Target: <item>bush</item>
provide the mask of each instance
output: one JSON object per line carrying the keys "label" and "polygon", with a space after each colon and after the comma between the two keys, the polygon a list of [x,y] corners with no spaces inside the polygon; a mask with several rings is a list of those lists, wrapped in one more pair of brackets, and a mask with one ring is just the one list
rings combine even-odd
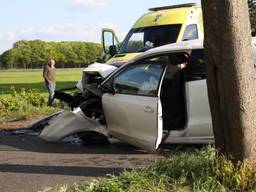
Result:
{"label": "bush", "polygon": [[46,105],[47,101],[47,97],[40,95],[40,94],[39,90],[35,89],[21,89],[17,92],[13,87],[12,89],[12,94],[7,96],[0,96],[0,119],[4,120],[12,118],[20,118],[22,117],[27,118],[32,117],[36,117],[54,112],[58,110],[60,110],[60,105],[57,107],[53,108]]}

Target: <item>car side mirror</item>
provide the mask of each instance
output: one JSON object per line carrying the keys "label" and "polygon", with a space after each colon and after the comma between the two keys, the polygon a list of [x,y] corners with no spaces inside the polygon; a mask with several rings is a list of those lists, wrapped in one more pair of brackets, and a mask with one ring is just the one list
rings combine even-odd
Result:
{"label": "car side mirror", "polygon": [[110,46],[109,47],[109,53],[112,57],[117,54],[117,50],[116,45],[112,45]]}
{"label": "car side mirror", "polygon": [[103,85],[102,85],[101,89],[102,93],[109,93],[114,95],[115,94],[115,90],[113,86],[113,82],[111,81],[112,82],[108,82]]}

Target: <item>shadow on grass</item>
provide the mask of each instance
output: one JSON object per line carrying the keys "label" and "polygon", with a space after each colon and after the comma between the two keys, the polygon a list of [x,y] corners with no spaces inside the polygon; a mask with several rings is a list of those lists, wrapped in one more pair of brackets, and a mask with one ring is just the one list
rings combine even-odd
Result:
{"label": "shadow on grass", "polygon": [[[0,84],[0,95],[3,94],[11,94],[12,92],[12,87],[14,87],[16,91],[17,91],[23,88],[28,89],[35,89],[39,90],[40,93],[46,93],[47,91],[45,87],[45,83],[44,82],[41,82],[37,83],[30,83],[12,84]],[[56,89],[62,89],[75,87],[77,83],[76,81],[60,81],[56,83]]]}

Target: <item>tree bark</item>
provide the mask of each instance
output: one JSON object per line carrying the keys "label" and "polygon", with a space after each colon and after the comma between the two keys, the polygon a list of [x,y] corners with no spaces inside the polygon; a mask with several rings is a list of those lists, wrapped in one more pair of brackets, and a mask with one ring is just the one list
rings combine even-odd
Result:
{"label": "tree bark", "polygon": [[256,124],[256,102],[254,84],[255,86],[254,75],[254,67],[252,59],[251,42],[251,31],[249,19],[247,0],[202,0],[202,4],[204,20],[205,39],[204,43],[208,77],[207,81],[209,101],[212,115],[212,119],[215,138],[215,145],[224,153],[232,155],[235,160],[256,159],[256,136],[255,132]]}

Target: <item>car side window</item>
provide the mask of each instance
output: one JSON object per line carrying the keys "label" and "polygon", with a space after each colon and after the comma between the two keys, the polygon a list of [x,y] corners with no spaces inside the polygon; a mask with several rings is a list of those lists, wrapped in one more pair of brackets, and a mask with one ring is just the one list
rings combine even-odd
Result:
{"label": "car side window", "polygon": [[182,38],[182,41],[197,39],[198,39],[198,32],[197,25],[195,24],[190,24],[192,25],[188,25],[185,30]]}
{"label": "car side window", "polygon": [[185,71],[185,80],[188,81],[192,81],[206,79],[207,76],[206,71],[206,67],[204,59],[204,51],[203,49],[199,49],[197,50],[193,50],[190,55],[188,59],[188,64],[184,71]]}
{"label": "car side window", "polygon": [[165,67],[165,65],[161,65],[156,63],[152,63],[148,63],[138,64],[129,66],[125,68],[122,72],[115,77],[113,82],[114,88],[116,93],[121,94],[138,95],[149,96],[153,96],[151,97],[157,96],[159,84]]}

